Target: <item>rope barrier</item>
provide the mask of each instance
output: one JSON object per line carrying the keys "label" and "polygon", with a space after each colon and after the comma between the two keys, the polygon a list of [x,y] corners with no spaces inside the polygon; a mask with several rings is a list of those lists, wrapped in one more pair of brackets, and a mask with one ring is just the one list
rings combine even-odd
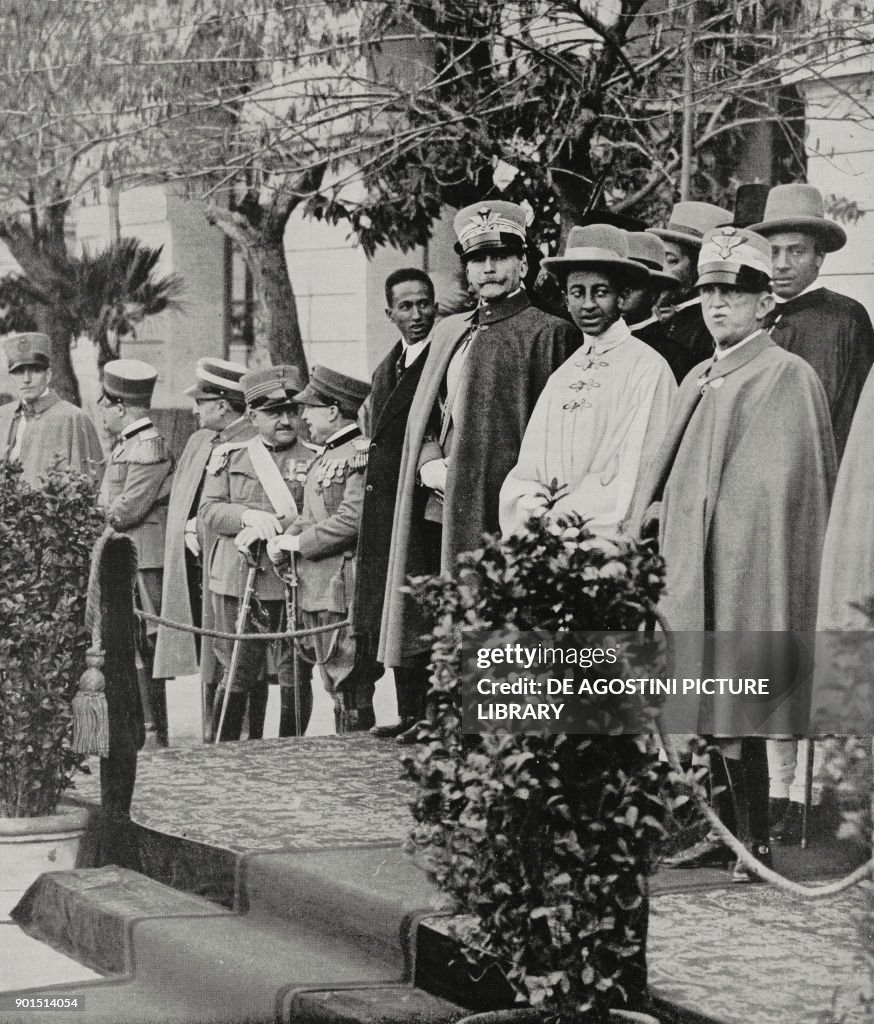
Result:
{"label": "rope barrier", "polygon": [[293,640],[297,638],[311,636],[338,630],[352,623],[347,619],[329,625],[294,631],[274,633],[232,633],[219,631],[176,622],[157,615],[136,609],[135,613],[140,619],[180,631],[218,639],[232,640],[258,640],[262,641],[281,640]]}
{"label": "rope barrier", "polygon": [[[782,891],[811,899],[820,899],[836,895],[851,888],[874,875],[874,857],[842,879],[819,886],[806,886],[788,879],[759,861],[724,824],[709,805],[697,786],[692,786],[693,800],[712,828],[739,859],[760,877]],[[661,723],[657,720],[656,727],[659,738],[666,752],[671,768],[679,774],[684,774],[673,742],[669,734],[662,732]]]}

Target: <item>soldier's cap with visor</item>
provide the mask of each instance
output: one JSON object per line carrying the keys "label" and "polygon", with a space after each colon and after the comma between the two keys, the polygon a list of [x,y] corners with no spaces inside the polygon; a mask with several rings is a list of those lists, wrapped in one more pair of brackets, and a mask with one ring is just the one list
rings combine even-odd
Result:
{"label": "soldier's cap with visor", "polygon": [[678,279],[664,270],[666,253],[663,241],[657,236],[644,230],[639,231],[626,231],[629,257],[633,260],[642,264],[649,272],[650,284],[666,290],[679,288],[683,285]]}
{"label": "soldier's cap with visor", "polygon": [[247,405],[250,409],[260,411],[275,411],[285,408],[296,409],[297,402],[294,396],[301,388],[303,380],[300,370],[295,366],[287,364],[278,365],[248,372],[240,379]]}
{"label": "soldier's cap with visor", "polygon": [[183,393],[196,401],[203,400],[235,398],[240,400],[244,399],[244,389],[241,381],[247,372],[247,368],[241,364],[211,357],[203,357],[198,360],[195,372],[196,383],[185,389]]}
{"label": "soldier's cap with visor", "polygon": [[157,370],[146,362],[135,359],[118,359],[105,363],[103,375],[103,398],[112,403],[119,402],[145,408],[150,406],[157,379]]}
{"label": "soldier's cap with visor", "polygon": [[774,186],[769,192],[761,222],[752,225],[753,230],[765,236],[785,232],[799,232],[814,236],[821,250],[826,253],[837,251],[845,245],[847,238],[845,231],[836,223],[826,219],[822,195],[816,187],[801,183]]}
{"label": "soldier's cap with visor", "polygon": [[767,239],[749,229],[728,225],[710,230],[704,237],[698,262],[696,287],[719,284],[726,285],[748,292],[758,292],[769,291],[772,274],[771,247]]}
{"label": "soldier's cap with visor", "polygon": [[49,369],[51,362],[51,341],[45,334],[33,332],[13,334],[4,340],[3,345],[8,362],[10,372],[22,367],[31,366],[39,370]]}
{"label": "soldier's cap with visor", "polygon": [[566,281],[567,275],[574,270],[601,270],[616,281],[617,285],[644,286],[649,282],[650,274],[649,269],[629,256],[628,234],[620,228],[607,224],[594,224],[582,227],[578,226],[571,228],[563,255],[544,258],[541,265],[561,280]]}
{"label": "soldier's cap with visor", "polygon": [[320,365],[315,365],[312,370],[309,382],[306,387],[295,396],[295,401],[301,404],[316,407],[327,407],[335,405],[345,414],[355,415],[370,392],[370,384],[366,382]]}
{"label": "soldier's cap with visor", "polygon": [[732,212],[711,203],[695,201],[684,201],[674,204],[667,227],[661,228],[649,228],[648,230],[663,240],[678,243],[695,248],[700,248],[705,235],[710,229],[731,222]]}
{"label": "soldier's cap with visor", "polygon": [[527,212],[517,204],[500,200],[486,200],[465,207],[456,214],[453,225],[457,239],[454,248],[463,262],[475,255],[487,251],[500,251],[522,256],[525,250]]}

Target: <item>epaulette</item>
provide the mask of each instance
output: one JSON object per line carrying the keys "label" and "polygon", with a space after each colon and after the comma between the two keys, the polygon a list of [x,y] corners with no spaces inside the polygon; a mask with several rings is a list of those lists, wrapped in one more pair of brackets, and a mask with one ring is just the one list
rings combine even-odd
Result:
{"label": "epaulette", "polygon": [[212,475],[216,475],[221,471],[226,468],[231,454],[235,451],[239,450],[247,445],[248,440],[235,441],[222,442],[214,448],[208,461],[206,471]]}
{"label": "epaulette", "polygon": [[340,483],[351,472],[366,468],[368,459],[369,441],[365,439],[357,439],[351,442],[354,450],[352,456],[344,456],[337,458],[327,458],[323,456],[315,461],[312,465],[316,483],[322,487],[328,486],[335,482]]}
{"label": "epaulette", "polygon": [[172,454],[164,438],[159,433],[149,431],[125,440],[113,453],[113,461],[144,465],[157,464],[171,460]]}
{"label": "epaulette", "polygon": [[371,442],[369,438],[355,438],[352,442],[354,453],[351,462],[352,469],[365,469],[368,463],[369,451]]}

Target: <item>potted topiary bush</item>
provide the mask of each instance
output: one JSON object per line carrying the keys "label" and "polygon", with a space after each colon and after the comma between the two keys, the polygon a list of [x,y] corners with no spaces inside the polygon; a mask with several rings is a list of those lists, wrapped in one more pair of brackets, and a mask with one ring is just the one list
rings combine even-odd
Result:
{"label": "potted topiary bush", "polygon": [[613,545],[594,539],[578,516],[563,520],[531,519],[527,534],[504,541],[487,537],[482,549],[460,556],[455,576],[414,579],[410,590],[434,623],[432,635],[432,714],[425,741],[405,759],[407,771],[418,785],[410,846],[459,913],[454,931],[479,973],[487,963],[499,967],[520,1003],[540,1009],[540,1019],[569,1024],[598,1024],[646,1004],[647,879],[650,844],[663,835],[671,775],[645,738],[639,736],[462,734],[460,704],[461,638],[466,630],[638,630],[660,595],[663,579],[662,563],[649,547],[630,542]]}
{"label": "potted topiary bush", "polygon": [[[92,479],[61,466],[51,469],[40,490],[26,484],[17,464],[0,463],[0,668],[0,856],[3,862],[2,888],[8,893],[22,889],[42,871],[74,866],[76,847],[85,827],[83,811],[58,807],[82,760],[71,749],[72,705],[90,641],[84,617],[88,585],[90,552],[102,528],[102,517],[96,509]],[[44,867],[39,857],[48,857]]]}

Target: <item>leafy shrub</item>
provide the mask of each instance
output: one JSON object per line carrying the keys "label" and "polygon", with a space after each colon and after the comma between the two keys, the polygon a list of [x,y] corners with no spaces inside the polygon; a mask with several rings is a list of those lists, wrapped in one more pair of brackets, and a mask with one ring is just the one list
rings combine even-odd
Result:
{"label": "leafy shrub", "polygon": [[95,507],[95,494],[91,478],[59,466],[48,473],[43,489],[34,489],[23,481],[18,464],[0,464],[0,666],[0,815],[23,818],[52,813],[82,759],[71,751],[72,701],[83,668],[90,638],[84,626],[90,551],[102,528],[102,517]]}
{"label": "leafy shrub", "polygon": [[605,545],[592,537],[579,516],[563,520],[531,519],[526,535],[503,542],[487,537],[483,549],[460,556],[455,576],[412,580],[411,592],[432,616],[432,699],[436,707],[426,741],[404,761],[419,790],[412,809],[417,823],[411,835],[411,847],[422,853],[437,884],[454,898],[458,910],[474,917],[463,937],[482,958],[496,961],[520,998],[549,1009],[559,1021],[599,1021],[642,989],[645,976],[646,879],[649,843],[663,834],[669,774],[640,737],[503,735],[462,736],[460,713],[460,644],[463,631],[516,627],[521,630],[636,630],[663,586],[663,565],[647,545]]}

